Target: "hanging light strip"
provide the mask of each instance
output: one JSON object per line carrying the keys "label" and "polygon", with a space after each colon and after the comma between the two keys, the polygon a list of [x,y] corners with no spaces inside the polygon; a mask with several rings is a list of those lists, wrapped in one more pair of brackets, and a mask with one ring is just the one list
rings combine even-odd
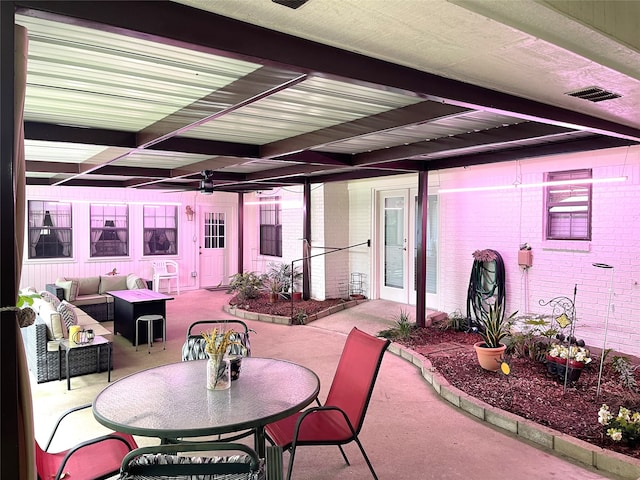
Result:
{"label": "hanging light strip", "polygon": [[621,176],[619,177],[615,177],[588,179],[563,180],[525,184],[515,182],[509,185],[491,186],[468,187],[454,188],[447,188],[438,190],[438,193],[450,193],[469,192],[482,191],[503,190],[525,188],[529,188],[549,186],[575,185],[586,184],[593,184],[619,182],[625,181],[629,178],[626,176]]}
{"label": "hanging light strip", "polygon": [[244,205],[280,205],[284,208],[290,208],[288,209],[298,208],[302,208],[302,202],[297,200],[267,200],[263,201],[250,201],[244,202]]}

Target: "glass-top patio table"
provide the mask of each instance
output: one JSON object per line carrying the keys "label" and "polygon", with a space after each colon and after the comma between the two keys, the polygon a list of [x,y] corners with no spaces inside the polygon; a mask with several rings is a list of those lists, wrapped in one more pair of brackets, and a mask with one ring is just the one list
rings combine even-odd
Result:
{"label": "glass-top patio table", "polygon": [[222,434],[251,430],[255,430],[255,447],[259,456],[264,457],[265,449],[265,426],[299,411],[314,401],[318,394],[320,382],[316,374],[308,368],[283,360],[253,357],[242,358],[240,377],[226,390],[207,390],[206,385],[206,360],[180,362],[156,367],[132,374],[109,385],[93,401],[93,413],[98,422],[116,431],[166,440]]}

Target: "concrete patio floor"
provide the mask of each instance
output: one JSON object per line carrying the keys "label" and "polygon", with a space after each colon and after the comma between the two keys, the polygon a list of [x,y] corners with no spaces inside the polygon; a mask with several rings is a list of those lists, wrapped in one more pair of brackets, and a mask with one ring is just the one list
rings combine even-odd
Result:
{"label": "concrete patio floor", "polygon": [[[416,365],[388,351],[384,357],[361,435],[361,440],[380,479],[483,479],[487,478],[588,480],[628,478],[587,467],[484,422],[446,402],[424,378]],[[321,381],[320,400],[325,398],[347,334],[355,326],[373,335],[391,325],[400,308],[414,312],[409,306],[374,299],[320,319],[306,326],[290,326],[254,321],[245,321],[255,332],[251,337],[253,355],[286,359],[306,366],[316,372]],[[222,292],[197,291],[184,292],[167,304],[168,339],[166,351],[157,343],[149,355],[144,347],[137,352],[131,344],[119,335],[114,336],[114,366],[112,381],[144,368],[179,361],[186,328],[191,322],[201,319],[234,318],[222,310],[230,296]],[[57,415],[69,407],[91,401],[106,384],[106,372],[72,378],[72,391],[66,391],[66,381],[32,385],[37,440],[43,445]],[[344,448],[352,466],[345,465],[336,447],[303,447],[298,450],[292,477],[301,480],[370,479],[370,474],[356,446],[352,444]],[[91,412],[83,412],[68,423],[61,439],[52,445],[53,451],[106,431],[92,417]],[[140,445],[156,444],[158,439],[137,437]],[[285,466],[289,456],[285,453]]]}

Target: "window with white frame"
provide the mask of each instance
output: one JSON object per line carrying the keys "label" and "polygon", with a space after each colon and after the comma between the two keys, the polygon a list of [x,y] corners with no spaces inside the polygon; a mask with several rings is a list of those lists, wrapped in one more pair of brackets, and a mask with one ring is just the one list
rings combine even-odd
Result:
{"label": "window with white frame", "polygon": [[208,249],[220,249],[225,248],[226,240],[226,215],[222,212],[205,212],[204,217],[204,247]]}
{"label": "window with white frame", "polygon": [[576,170],[546,173],[546,182],[556,182],[556,184],[546,186],[546,240],[591,240],[591,216],[592,184],[583,182],[592,178],[592,173],[591,169]]}
{"label": "window with white frame", "polygon": [[264,255],[282,257],[282,234],[280,197],[260,198],[260,254]]}
{"label": "window with white frame", "polygon": [[90,204],[90,257],[96,257],[119,256],[128,256],[129,252],[129,238],[128,205],[120,204]]}
{"label": "window with white frame", "polygon": [[70,203],[62,202],[54,202],[35,200],[28,200],[28,231],[29,251],[28,258],[32,259],[45,258],[70,258],[72,254],[72,207]]}
{"label": "window with white frame", "polygon": [[143,247],[144,255],[175,255],[177,252],[177,206],[173,205],[144,205],[143,210]]}

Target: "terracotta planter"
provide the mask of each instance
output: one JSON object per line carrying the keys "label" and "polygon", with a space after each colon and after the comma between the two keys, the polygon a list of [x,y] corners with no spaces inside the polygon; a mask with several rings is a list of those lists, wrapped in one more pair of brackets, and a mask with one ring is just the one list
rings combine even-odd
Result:
{"label": "terracotta planter", "polygon": [[302,292],[294,292],[293,291],[292,296],[293,301],[301,301],[302,297]]}
{"label": "terracotta planter", "polygon": [[501,344],[501,346],[496,348],[491,348],[484,346],[484,342],[476,342],[474,346],[480,366],[484,369],[490,371],[497,371],[500,367],[501,360],[503,357],[506,346]]}
{"label": "terracotta planter", "polygon": [[274,303],[278,302],[279,296],[279,294],[277,293],[273,293],[273,292],[269,294],[269,301],[270,303]]}

